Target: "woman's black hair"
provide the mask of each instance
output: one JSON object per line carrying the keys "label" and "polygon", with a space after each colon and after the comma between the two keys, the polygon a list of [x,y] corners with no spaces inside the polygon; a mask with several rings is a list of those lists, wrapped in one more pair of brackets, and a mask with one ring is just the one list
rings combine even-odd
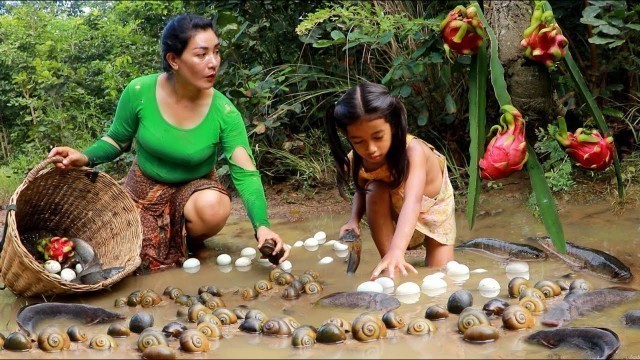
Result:
{"label": "woman's black hair", "polygon": [[392,135],[391,146],[386,155],[386,160],[391,176],[390,188],[395,189],[405,180],[408,161],[406,150],[407,120],[406,109],[400,100],[396,97],[391,95],[385,86],[369,82],[363,82],[345,93],[337,102],[326,110],[325,117],[325,128],[328,138],[329,146],[336,165],[337,175],[337,181],[340,193],[344,197],[344,189],[347,185],[350,178],[354,180],[354,185],[357,191],[366,191],[357,181],[359,172],[362,167],[363,159],[356,151],[352,151],[353,165],[349,159],[348,154],[343,147],[338,133],[338,129],[347,134],[348,126],[360,120],[372,120],[380,118],[384,118],[386,122],[390,124]]}
{"label": "woman's black hair", "polygon": [[197,31],[209,30],[210,29],[215,32],[215,28],[211,20],[198,15],[185,14],[177,16],[170,20],[163,30],[161,38],[161,45],[162,65],[163,71],[170,73],[172,69],[166,58],[167,53],[172,53],[177,56],[181,56],[187,46],[189,41]]}

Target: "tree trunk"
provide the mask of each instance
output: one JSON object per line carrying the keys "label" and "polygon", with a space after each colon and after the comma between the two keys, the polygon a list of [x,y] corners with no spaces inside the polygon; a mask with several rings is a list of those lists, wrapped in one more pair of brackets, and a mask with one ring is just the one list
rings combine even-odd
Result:
{"label": "tree trunk", "polygon": [[484,11],[487,21],[495,33],[498,40],[498,51],[500,60],[505,70],[505,79],[514,106],[522,113],[524,118],[533,127],[545,127],[548,122],[555,119],[558,114],[557,110],[561,108],[551,84],[549,73],[544,65],[529,60],[524,57],[524,49],[520,44],[523,37],[523,31],[530,26],[530,20],[533,7],[529,1],[522,1],[484,0]]}

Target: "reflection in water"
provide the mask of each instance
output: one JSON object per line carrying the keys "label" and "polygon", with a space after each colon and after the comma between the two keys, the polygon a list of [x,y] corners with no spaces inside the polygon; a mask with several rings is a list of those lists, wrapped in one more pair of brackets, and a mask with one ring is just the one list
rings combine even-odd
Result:
{"label": "reflection in water", "polygon": [[227,273],[231,272],[233,270],[233,266],[231,265],[222,265],[217,267],[220,272]]}
{"label": "reflection in water", "polygon": [[478,291],[480,295],[485,298],[493,298],[499,295],[500,291],[500,289],[492,289],[484,290],[482,289]]}
{"label": "reflection in water", "polygon": [[507,272],[506,275],[508,280],[510,280],[516,277],[521,277],[527,280],[531,279],[530,278],[530,274],[527,270],[527,272],[517,273]]}
{"label": "reflection in water", "polygon": [[185,271],[185,272],[193,274],[198,272],[200,270],[200,266],[196,266],[194,267],[187,267],[182,269]]}
{"label": "reflection in water", "polygon": [[420,294],[418,291],[418,293],[399,295],[395,295],[395,296],[401,303],[406,304],[414,304],[418,302],[420,298]]}

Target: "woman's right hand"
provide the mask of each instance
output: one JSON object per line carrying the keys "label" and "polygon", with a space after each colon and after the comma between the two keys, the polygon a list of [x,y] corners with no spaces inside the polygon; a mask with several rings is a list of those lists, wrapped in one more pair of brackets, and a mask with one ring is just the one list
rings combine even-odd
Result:
{"label": "woman's right hand", "polygon": [[347,231],[352,229],[352,230],[356,232],[356,234],[360,235],[360,226],[359,221],[353,220],[355,219],[350,219],[346,224],[341,227],[339,235],[339,238],[343,238],[342,237]]}
{"label": "woman's right hand", "polygon": [[89,160],[87,156],[80,152],[72,148],[63,146],[61,147],[54,147],[50,152],[48,156],[49,158],[57,156],[62,157],[63,161],[60,163],[56,163],[55,166],[61,169],[70,169],[76,167],[80,167],[89,165]]}

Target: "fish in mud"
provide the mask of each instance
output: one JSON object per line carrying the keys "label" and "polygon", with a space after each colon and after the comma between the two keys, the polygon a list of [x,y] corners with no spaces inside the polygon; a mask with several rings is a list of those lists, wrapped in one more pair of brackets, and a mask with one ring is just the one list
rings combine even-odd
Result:
{"label": "fish in mud", "polygon": [[27,336],[35,337],[36,333],[36,327],[47,320],[58,318],[71,319],[89,325],[110,322],[127,318],[123,315],[100,307],[80,304],[48,302],[49,303],[43,303],[28,305],[19,310],[16,321],[21,330],[25,332]]}
{"label": "fish in mud", "polygon": [[318,300],[315,304],[334,307],[341,307],[353,309],[364,309],[372,311],[378,311],[382,310],[386,311],[398,308],[400,304],[399,300],[392,296],[387,294],[375,292],[366,292],[359,291],[355,292],[339,292],[328,295]]}
{"label": "fish in mud", "polygon": [[515,243],[493,238],[475,238],[454,247],[455,250],[465,250],[476,251],[488,256],[505,260],[534,261],[539,261],[546,260],[548,256],[544,251],[534,246],[526,244]]}
{"label": "fish in mud", "polygon": [[582,350],[586,350],[588,354],[588,358],[610,359],[618,349],[620,345],[620,341],[618,335],[610,329],[594,327],[568,327],[564,328],[542,330],[538,331],[526,337],[527,342],[539,344],[553,349],[564,346],[577,348]]}
{"label": "fish in mud", "polygon": [[354,229],[349,229],[340,237],[339,241],[346,242],[349,246],[348,250],[349,254],[347,266],[347,274],[354,274],[359,266],[361,254],[362,246],[362,241],[360,236]]}
{"label": "fish in mud", "polygon": [[571,321],[576,318],[607,307],[619,305],[633,300],[638,298],[638,290],[627,287],[616,286],[590,291],[581,290],[571,291],[565,296],[563,300],[556,303],[549,307],[542,317],[541,324],[552,327],[558,327]]}
{"label": "fish in mud", "polygon": [[622,322],[626,325],[632,327],[640,327],[640,310],[629,310],[624,314],[622,318]]}
{"label": "fish in mud", "polygon": [[596,249],[580,246],[570,242],[566,242],[567,253],[563,254],[557,251],[553,245],[549,237],[536,237],[535,239],[546,249],[557,256],[577,270],[585,270],[615,282],[630,282],[633,276],[629,267],[623,263],[616,257]]}

